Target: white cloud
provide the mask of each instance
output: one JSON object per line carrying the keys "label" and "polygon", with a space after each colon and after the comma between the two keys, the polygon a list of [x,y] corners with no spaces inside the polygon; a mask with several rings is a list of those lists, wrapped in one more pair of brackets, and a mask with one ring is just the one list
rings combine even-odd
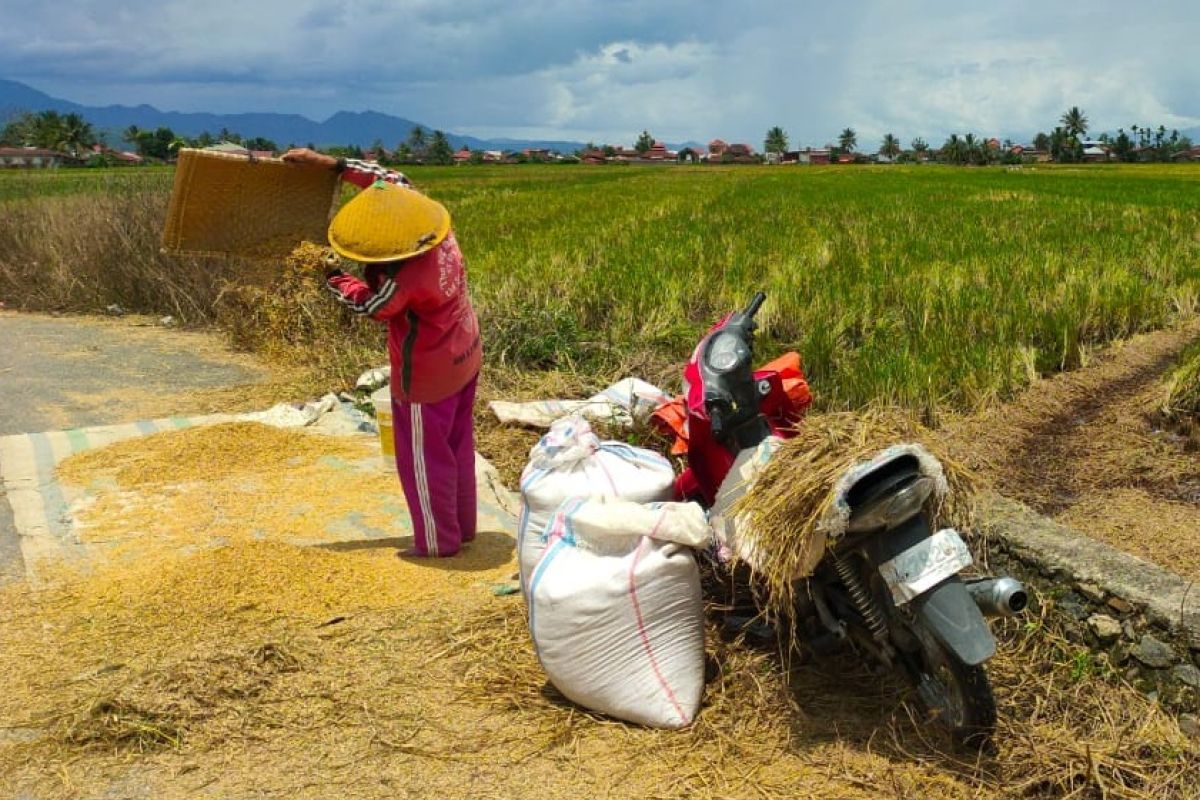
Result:
{"label": "white cloud", "polygon": [[67,0],[54,5],[0,0],[0,75],[85,103],[151,103],[168,110],[287,111],[323,118],[341,109],[373,108],[463,133],[629,141],[644,128],[666,140],[721,138],[759,143],[768,126],[783,125],[795,144],[823,144],[848,125],[858,129],[860,143],[871,147],[886,131],[936,142],[951,131],[1020,136],[1048,128],[1069,105],[1082,106],[1098,129],[1149,123],[1183,127],[1200,124],[1200,65],[1193,40],[1200,25],[1200,7],[1189,0],[1152,0],[1137,4],[1099,0],[1085,6],[1018,0],[987,6],[942,0],[917,4],[881,0],[826,4],[757,0],[739,4],[674,0],[563,1],[439,0],[210,0],[199,4],[165,0]]}

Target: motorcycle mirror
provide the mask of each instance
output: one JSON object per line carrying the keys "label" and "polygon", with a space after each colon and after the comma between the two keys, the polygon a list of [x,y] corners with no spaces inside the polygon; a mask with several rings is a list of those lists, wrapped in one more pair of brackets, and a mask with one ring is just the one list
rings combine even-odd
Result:
{"label": "motorcycle mirror", "polygon": [[753,318],[758,312],[766,298],[766,294],[760,291],[755,294],[743,313],[748,318]]}

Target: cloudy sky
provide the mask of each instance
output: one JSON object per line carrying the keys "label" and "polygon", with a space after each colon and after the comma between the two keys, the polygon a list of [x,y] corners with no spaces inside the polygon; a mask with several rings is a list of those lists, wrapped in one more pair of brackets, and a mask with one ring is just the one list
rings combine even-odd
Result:
{"label": "cloudy sky", "polygon": [[84,104],[151,104],[164,110],[297,112],[321,120],[338,110],[379,110],[462,134],[630,142],[643,127],[667,141],[722,139],[760,143],[768,126],[782,125],[795,145],[827,143],[846,125],[855,128],[863,145],[893,131],[906,143],[917,134],[937,144],[952,130],[1020,138],[1049,127],[1067,106],[1080,105],[1097,131],[1135,124],[1187,128],[1200,125],[1200,4],[1196,0],[940,2],[658,1],[328,0],[63,0],[53,3],[0,0],[0,77],[22,81],[49,93]]}

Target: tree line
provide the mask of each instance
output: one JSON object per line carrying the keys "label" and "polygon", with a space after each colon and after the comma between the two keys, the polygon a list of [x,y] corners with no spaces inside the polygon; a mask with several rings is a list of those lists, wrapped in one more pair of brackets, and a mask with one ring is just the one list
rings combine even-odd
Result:
{"label": "tree line", "polygon": [[[90,153],[100,139],[91,123],[78,114],[46,111],[20,113],[0,129],[0,145],[37,147],[67,153],[73,157],[102,162],[105,156]],[[914,138],[906,150],[895,135],[887,132],[880,143],[877,153],[896,162],[919,162],[934,157],[943,162],[956,165],[1020,164],[1024,157],[1009,139],[1002,143],[970,133],[952,133],[935,152],[922,137]],[[141,157],[166,161],[182,147],[205,148],[226,141],[250,150],[276,152],[280,149],[275,141],[262,137],[243,138],[239,133],[223,128],[215,134],[206,131],[195,137],[180,136],[167,126],[147,130],[131,124],[121,135]],[[1116,160],[1126,162],[1150,161],[1169,162],[1179,153],[1193,148],[1191,140],[1178,131],[1132,124],[1132,135],[1121,127],[1115,136],[1102,132],[1096,141]],[[368,151],[386,165],[423,164],[447,165],[454,163],[454,150],[446,134],[440,130],[427,131],[419,125],[412,128],[407,138],[390,150],[378,139]],[[1064,112],[1051,132],[1039,132],[1032,140],[1033,147],[1061,164],[1085,161],[1084,143],[1090,123],[1086,115],[1077,105]],[[847,154],[864,161],[867,157],[858,151],[857,132],[847,126],[837,137],[837,144],[829,145],[831,161]],[[788,134],[781,126],[773,126],[765,133],[764,152],[781,156],[788,151]],[[323,148],[330,155],[361,158],[366,155],[361,147],[349,145]],[[644,129],[635,142],[635,150],[644,154],[653,147],[655,139]],[[472,151],[470,162],[482,163],[483,152]],[[610,145],[602,149],[610,157],[616,151]],[[590,143],[581,152],[601,149]]]}
{"label": "tree line", "polygon": [[[955,132],[947,138],[940,149],[931,153],[930,147],[920,136],[912,140],[909,149],[902,149],[899,138],[888,132],[880,143],[878,154],[899,162],[927,160],[931,155],[945,163],[963,165],[1020,164],[1024,157],[1010,139],[1003,142],[978,136],[971,132],[961,135]],[[1132,137],[1121,127],[1115,136],[1106,132],[1099,135],[1097,141],[1114,160],[1125,162],[1165,162],[1173,160],[1177,154],[1192,149],[1192,141],[1177,130],[1168,131],[1161,124],[1157,129],[1134,124]],[[1061,163],[1077,163],[1085,160],[1084,144],[1089,125],[1087,115],[1075,105],[1062,114],[1056,127],[1049,132],[1039,132],[1032,140],[1033,148],[1048,154],[1051,160]],[[832,160],[843,154],[853,154],[866,161],[865,155],[857,152],[857,133],[848,126],[838,137],[837,144],[828,146]],[[788,150],[788,136],[781,127],[775,126],[767,130],[764,141],[764,152],[781,155]]]}

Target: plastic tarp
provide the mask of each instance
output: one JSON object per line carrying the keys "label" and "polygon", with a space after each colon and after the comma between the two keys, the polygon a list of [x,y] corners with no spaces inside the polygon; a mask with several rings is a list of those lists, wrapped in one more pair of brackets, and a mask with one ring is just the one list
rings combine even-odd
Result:
{"label": "plastic tarp", "polygon": [[619,381],[598,394],[584,400],[555,399],[519,403],[493,400],[488,406],[501,422],[526,425],[533,427],[548,427],[558,419],[568,416],[581,416],[597,420],[612,421],[619,424],[627,424],[640,416],[647,416],[660,405],[671,400],[659,388],[639,379],[630,377]]}

